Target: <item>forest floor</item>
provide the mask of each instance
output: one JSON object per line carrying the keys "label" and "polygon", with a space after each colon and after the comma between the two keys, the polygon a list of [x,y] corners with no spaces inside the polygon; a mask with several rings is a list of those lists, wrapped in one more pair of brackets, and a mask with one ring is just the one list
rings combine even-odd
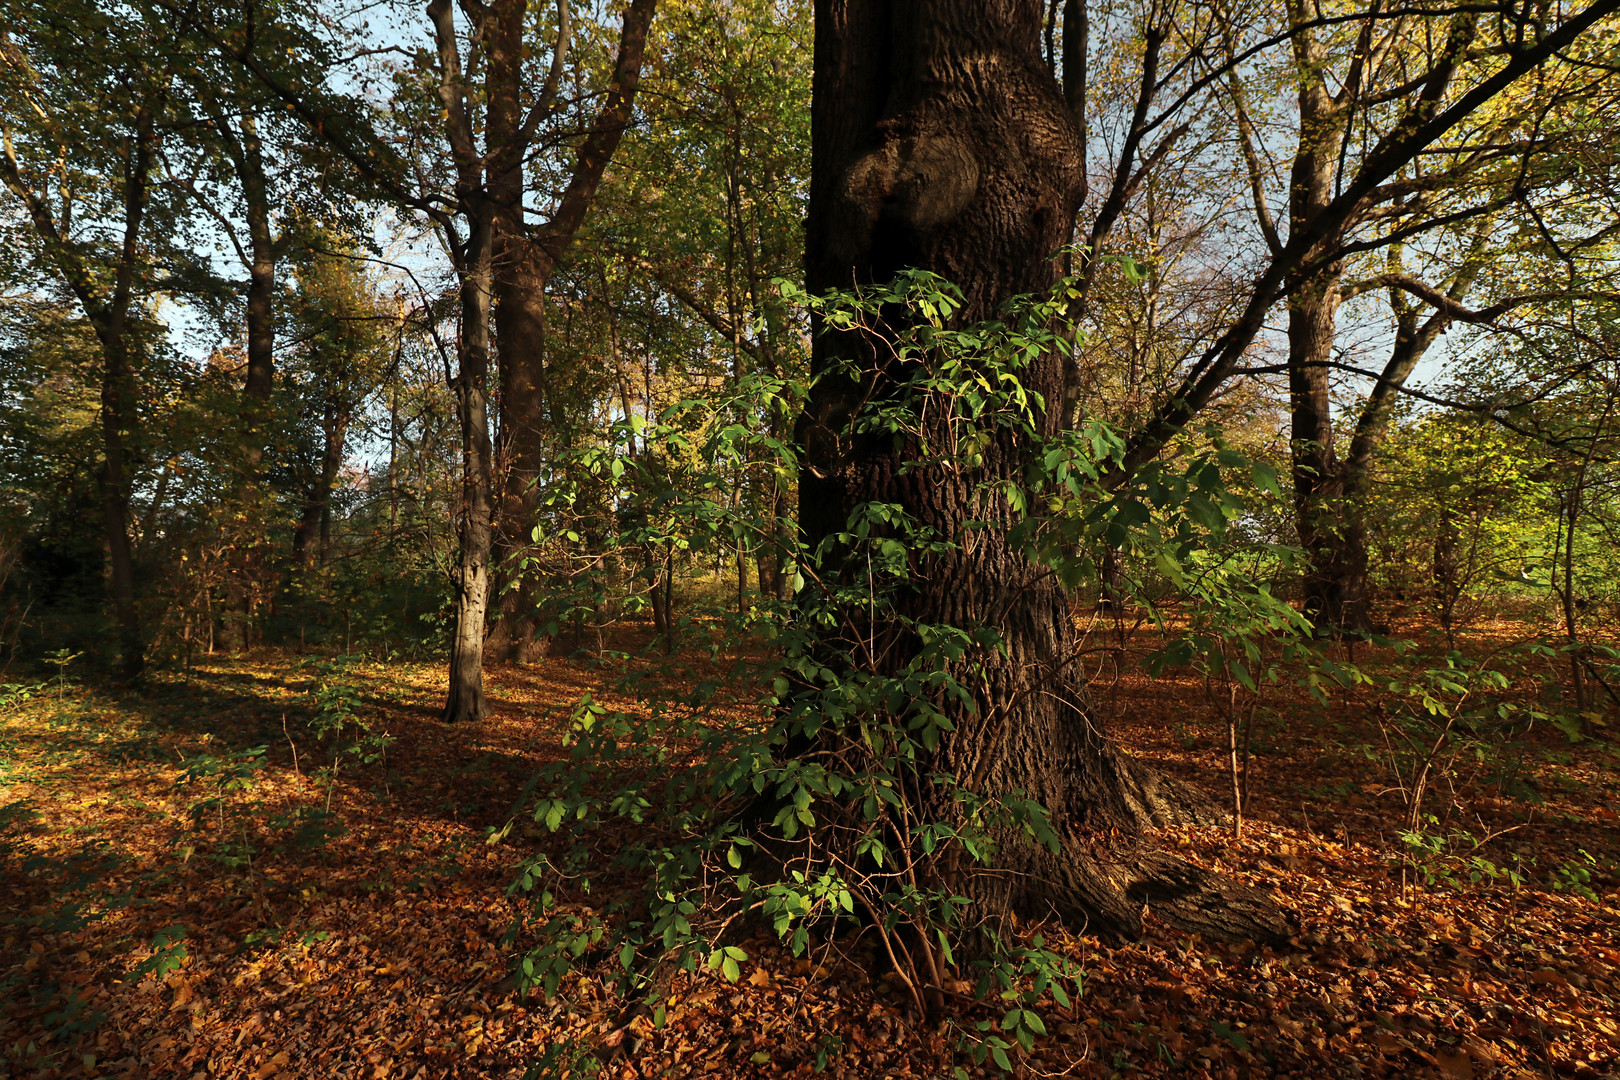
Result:
{"label": "forest floor", "polygon": [[[576,659],[489,672],[494,718],[476,728],[437,721],[443,675],[438,665],[361,662],[350,671],[359,716],[392,739],[379,761],[343,763],[333,778],[307,733],[313,658],[267,652],[156,677],[138,694],[54,683],[8,688],[0,702],[0,1077],[563,1077],[567,1047],[597,1045],[623,1009],[603,980],[575,976],[553,1000],[515,991],[506,933],[522,906],[506,892],[533,829],[487,843],[540,763],[557,758],[569,710],[584,692],[613,703],[602,672]],[[1620,1077],[1619,761],[1607,744],[1571,741],[1545,722],[1482,755],[1465,745],[1429,787],[1427,841],[1415,847],[1399,838],[1410,815],[1389,752],[1398,704],[1351,692],[1329,709],[1279,689],[1256,731],[1249,820],[1241,840],[1214,826],[1163,835],[1186,858],[1271,890],[1299,926],[1290,944],[1275,950],[1203,943],[1148,919],[1146,936],[1129,944],[1045,931],[1085,969],[1084,995],[1046,1012],[1052,1035],[1018,1063],[1019,1076]],[[811,1076],[820,1056],[832,1078],[950,1077],[952,1035],[918,1024],[860,947],[793,959],[768,934],[743,943],[750,954],[734,984],[711,972],[678,977],[665,1025],[635,1019],[602,1077]],[[1134,662],[1095,691],[1123,745],[1218,798],[1229,798],[1225,721],[1200,682],[1187,675],[1148,679]],[[1477,653],[1526,631],[1504,623],[1468,638]],[[1375,651],[1355,657],[1372,671],[1396,662]],[[1127,641],[1136,657],[1153,645],[1138,633]]]}

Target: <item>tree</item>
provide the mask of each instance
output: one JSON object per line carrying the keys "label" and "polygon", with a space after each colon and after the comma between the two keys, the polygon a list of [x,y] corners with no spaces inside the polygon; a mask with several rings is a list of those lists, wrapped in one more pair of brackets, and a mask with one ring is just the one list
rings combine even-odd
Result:
{"label": "tree", "polygon": [[5,646],[24,657],[45,655],[60,647],[98,659],[106,650],[107,608],[105,530],[97,504],[102,438],[99,429],[99,389],[103,364],[99,342],[76,304],[67,298],[33,296],[8,288],[0,315],[0,401],[0,521],[4,522],[6,577]]}
{"label": "tree", "polygon": [[[380,117],[328,85],[327,74],[347,62],[327,39],[313,34],[285,53],[265,48],[253,22],[213,19],[201,30],[222,54],[241,64],[386,200],[426,220],[438,234],[455,276],[459,307],[454,383],[462,426],[463,492],[449,684],[443,717],[450,721],[481,720],[488,712],[482,672],[494,572],[492,556],[502,506],[509,536],[528,530],[510,495],[527,507],[543,382],[544,284],[564,249],[583,221],[604,168],[628,124],[653,0],[632,0],[621,26],[618,54],[599,115],[577,144],[562,134],[557,143],[576,150],[574,171],[551,212],[538,227],[526,225],[527,178],[543,123],[558,121],[558,96],[571,34],[568,5],[559,6],[547,79],[526,106],[523,93],[535,54],[528,41],[526,3],[462,4],[436,0],[426,8],[434,49],[417,51],[413,65],[389,71],[397,87],[390,118],[401,128],[388,138],[378,128]],[[500,409],[502,453],[512,479],[504,485],[497,466],[492,407]],[[496,397],[489,383],[499,337],[507,343]]]}
{"label": "tree", "polygon": [[[1356,169],[1345,171],[1327,203],[1311,214],[1306,225],[1275,245],[1256,273],[1240,315],[1196,357],[1173,390],[1130,436],[1128,453],[1110,482],[1122,483],[1138,465],[1152,458],[1236,376],[1259,371],[1243,364],[1274,305],[1333,260],[1333,246],[1318,247],[1358,215],[1366,199],[1509,88],[1620,10],[1615,0],[1600,0],[1550,26],[1543,26],[1536,11],[1517,11],[1500,27],[1505,43],[1480,53],[1493,62],[1475,83],[1452,87],[1456,56],[1426,74],[1431,93],[1420,92],[1393,123],[1361,152]],[[1291,31],[1248,45],[1237,56],[1252,56],[1295,35]],[[1362,243],[1359,250],[1372,251],[1400,240],[1402,231],[1394,230]],[[1157,127],[1194,95],[1191,91],[1174,101],[1169,111],[1151,123]],[[1225,76],[1231,63],[1218,65],[1201,83]],[[1265,200],[1264,186],[1256,184],[1253,192],[1258,205]],[[1268,209],[1257,216],[1269,220]]]}
{"label": "tree", "polygon": [[1501,607],[1506,589],[1529,591],[1536,576],[1552,576],[1547,554],[1557,527],[1545,446],[1500,427],[1487,417],[1460,411],[1435,411],[1407,420],[1392,418],[1387,447],[1369,480],[1369,546],[1378,554],[1373,566],[1376,580],[1390,592],[1433,613],[1450,646],[1455,647],[1456,634],[1476,614]]}
{"label": "tree", "polygon": [[[281,284],[277,276],[286,251],[301,238],[289,224],[301,200],[307,215],[310,192],[353,186],[354,176],[338,162],[320,160],[296,144],[297,121],[289,121],[262,84],[231,60],[208,51],[178,67],[174,94],[187,138],[166,149],[163,159],[165,183],[181,191],[246,273],[246,281],[217,281],[215,268],[200,260],[186,272],[199,283],[196,292],[220,294],[223,322],[241,330],[245,345],[236,428],[240,443],[240,459],[233,470],[238,488],[231,501],[263,510],[272,495],[263,486],[267,443],[275,436],[272,397],[276,376],[276,352]],[[271,576],[275,556],[265,536],[243,537],[226,551],[230,564],[225,586],[223,635],[227,649],[245,649],[252,633],[254,579]],[[271,47],[295,45],[308,33],[297,19],[255,19],[251,9],[246,15],[258,36],[270,35]],[[353,219],[364,203],[346,202],[319,207],[328,217]]]}
{"label": "tree", "polygon": [[495,215],[495,326],[500,368],[501,452],[505,473],[500,512],[503,601],[490,645],[520,663],[545,655],[550,643],[540,628],[533,582],[518,572],[535,522],[536,491],[548,454],[545,295],[548,283],[591,208],[604,173],[631,122],[655,0],[632,0],[622,17],[617,50],[600,110],[589,122],[564,185],[540,220],[529,223],[525,197],[532,190],[528,175],[535,166],[533,147],[542,122],[561,112],[556,99],[570,43],[570,14],[567,0],[559,0],[556,36],[550,70],[532,104],[524,106],[526,2],[510,0],[472,11],[477,33],[492,43],[485,89],[488,101],[489,195]]}
{"label": "tree", "polygon": [[[1390,397],[1402,388],[1429,346],[1457,319],[1489,321],[1530,297],[1504,299],[1483,315],[1462,306],[1486,259],[1493,218],[1511,207],[1534,217],[1533,202],[1562,187],[1562,177],[1546,177],[1543,163],[1561,158],[1570,134],[1556,118],[1576,102],[1607,98],[1615,80],[1600,64],[1567,63],[1574,53],[1558,53],[1529,85],[1502,82],[1502,57],[1526,52],[1524,43],[1549,30],[1527,11],[1511,22],[1495,23],[1474,12],[1445,10],[1387,12],[1376,6],[1325,21],[1318,9],[1291,2],[1283,18],[1292,56],[1278,83],[1292,82],[1296,90],[1284,233],[1276,227],[1265,189],[1277,169],[1268,166],[1263,117],[1254,113],[1237,72],[1239,43],[1229,21],[1221,26],[1231,112],[1250,176],[1257,227],[1275,259],[1303,236],[1312,240],[1285,287],[1295,509],[1299,542],[1312,559],[1305,577],[1303,608],[1324,633],[1370,630],[1364,526],[1358,518],[1368,463],[1375,452]],[[1361,412],[1348,456],[1341,459],[1334,426],[1335,339],[1340,306],[1348,298],[1380,285],[1398,291],[1391,299],[1397,341]],[[1444,139],[1399,166],[1394,174],[1368,183],[1368,166],[1406,135],[1471,101]],[[1401,272],[1399,253],[1409,245],[1446,246],[1447,234],[1459,252],[1438,289]],[[1389,248],[1388,266],[1369,283],[1344,281],[1345,275],[1383,246]],[[1437,309],[1423,327],[1402,290]],[[1270,29],[1262,23],[1247,32],[1257,38]]]}
{"label": "tree", "polygon": [[[902,328],[817,336],[813,364],[816,386],[798,428],[803,457],[800,523],[807,548],[835,551],[862,509],[883,504],[946,539],[973,533],[972,544],[924,558],[885,628],[884,665],[902,664],[922,647],[906,626],[997,626],[1004,644],[980,656],[978,701],[949,712],[953,728],[919,772],[949,774],[999,793],[1022,791],[1046,808],[1062,838],[1057,852],[1006,845],[1004,876],[954,885],[994,910],[1053,911],[1113,929],[1134,930],[1144,900],[1171,921],[1212,935],[1273,935],[1273,913],[1261,899],[1166,859],[1141,838],[1147,825],[1197,816],[1196,801],[1112,747],[1096,726],[1066,665],[1071,631],[1066,600],[1055,578],[1015,544],[1026,515],[1008,499],[984,495],[998,480],[1014,489],[1034,461],[1034,444],[1004,431],[983,432],[979,487],[911,466],[902,442],[853,425],[870,404],[902,399],[912,374],[886,359],[888,338]],[[1061,88],[1041,56],[1042,9],[1032,2],[940,3],[920,9],[884,0],[824,0],[818,5],[807,282],[812,292],[888,281],[916,267],[961,284],[964,299],[952,327],[993,319],[1015,295],[1045,293],[1055,282],[1084,189],[1081,149],[1084,65],[1067,63]],[[1356,156],[1353,169],[1318,184],[1316,154],[1303,158],[1292,197],[1302,201],[1291,233],[1273,245],[1237,315],[1134,433],[1106,484],[1124,487],[1231,379],[1279,298],[1305,305],[1323,273],[1334,273],[1345,231],[1403,168],[1620,4],[1603,0],[1542,33],[1525,13],[1481,77],[1458,86],[1452,81],[1473,37],[1471,16],[1451,18],[1451,37],[1411,78],[1391,123]],[[1224,80],[1230,65],[1216,62],[1155,119],[1143,119],[1158,92],[1187,74],[1186,56],[1209,62],[1220,25],[1207,15],[1183,32],[1184,55],[1156,73],[1167,31],[1148,35],[1140,96],[1127,130],[1144,135],[1164,127],[1201,86]],[[1050,351],[1025,369],[1037,439],[1055,434],[1063,419],[1049,404],[1070,399],[1073,373]],[[1314,15],[1257,47],[1309,40],[1311,26],[1344,21]],[[1301,45],[1307,97],[1321,60]],[[1079,5],[1068,5],[1063,31],[1085,33]],[[1139,171],[1124,154],[1126,174],[1109,189],[1126,192]],[[827,657],[859,646],[830,632]],[[1363,13],[1363,38],[1382,16]]]}
{"label": "tree", "polygon": [[0,45],[5,97],[0,178],[30,224],[39,261],[67,289],[92,326],[101,352],[100,392],[101,464],[98,487],[124,677],[134,680],[143,672],[145,647],[130,529],[143,353],[142,305],[156,288],[156,252],[176,232],[154,175],[159,147],[171,118],[173,69],[169,61],[170,31],[139,11],[134,19],[94,3],[44,11],[25,7],[10,14]]}
{"label": "tree", "polygon": [[[802,311],[786,300],[775,281],[802,281],[804,197],[808,171],[809,3],[689,1],[665,6],[653,37],[642,95],[642,123],[621,150],[599,198],[590,263],[583,260],[557,286],[603,312],[590,342],[561,341],[553,357],[554,382],[578,388],[589,378],[564,366],[606,352],[612,359],[622,411],[637,409],[650,424],[669,405],[761,373],[774,378],[801,379],[805,363]],[[756,556],[760,592],[785,600],[789,575],[782,573],[784,552],[791,550],[791,478],[761,461],[739,467],[726,491],[734,503],[769,506],[776,536],[736,537],[738,606],[746,609],[749,555]],[[792,424],[793,406],[779,400],[734,419],[783,440]],[[661,555],[644,569],[656,624],[667,625],[668,575]]]}
{"label": "tree", "polygon": [[[1262,900],[1156,853],[1141,838],[1146,827],[1196,816],[1193,799],[1111,744],[1099,731],[1069,662],[1073,631],[1063,588],[1014,539],[1022,515],[1009,500],[975,496],[961,483],[901,467],[907,451],[894,440],[850,428],[863,403],[901,397],[908,372],[884,370],[882,333],[818,335],[812,364],[817,383],[798,427],[803,454],[800,517],[806,547],[835,543],[854,515],[873,504],[891,505],[943,537],[973,533],[973,546],[927,557],[914,571],[919,585],[901,592],[895,620],[884,625],[886,666],[903,664],[921,645],[904,631],[905,625],[998,626],[1003,645],[980,653],[975,703],[947,707],[953,727],[917,774],[950,773],[981,794],[1021,792],[1045,807],[1062,841],[1055,851],[1014,842],[1003,846],[994,875],[967,875],[949,884],[995,912],[1053,913],[1103,929],[1135,931],[1145,902],[1166,918],[1210,936],[1273,936],[1278,928]],[[822,0],[817,9],[807,285],[813,291],[888,281],[904,269],[921,268],[962,284],[964,302],[950,323],[958,327],[996,317],[1014,295],[1047,292],[1061,266],[1051,257],[1068,243],[1084,185],[1079,123],[1063,90],[1042,60],[1042,7],[1027,0],[953,0],[918,7],[888,0]],[[1033,444],[1004,430],[987,434],[980,475],[1016,486],[1031,463]],[[1023,384],[1045,403],[1064,400],[1065,359],[1050,350],[1030,363]],[[1035,404],[1036,430],[1055,435],[1060,411]],[[949,818],[951,800],[936,787],[927,812]],[[828,657],[856,647],[833,636],[825,645]],[[839,377],[850,363],[861,377]]]}
{"label": "tree", "polygon": [[[489,6],[467,6],[470,40],[489,52],[485,60],[486,150],[478,156],[471,120],[473,106],[461,77],[449,78],[456,35],[448,2],[428,6],[439,48],[439,95],[450,118],[449,138],[464,198],[476,198],[476,211],[489,217],[476,228],[489,230],[489,316],[493,316],[501,379],[501,456],[505,471],[498,522],[491,507],[492,536],[486,540],[481,520],[471,540],[487,549],[494,533],[501,535],[506,571],[496,575],[509,599],[497,625],[496,645],[524,662],[545,650],[536,630],[533,599],[520,581],[510,582],[510,566],[521,557],[535,518],[533,491],[544,464],[544,362],[546,283],[584,219],[632,113],[654,0],[632,0],[620,27],[619,49],[601,110],[580,145],[567,183],[550,214],[533,227],[525,223],[531,148],[542,121],[552,117],[569,43],[569,7],[564,0],[557,7],[557,29],[548,76],[530,104],[523,104],[528,3],[509,0]],[[457,653],[464,670],[471,662],[475,632],[481,662],[484,627],[472,628],[473,614],[468,606],[467,620],[457,619]],[[479,698],[445,705],[446,719],[484,719],[481,679]],[[459,682],[471,687],[469,671]],[[489,576],[488,554],[481,573]]]}
{"label": "tree", "polygon": [[393,351],[390,312],[383,311],[357,250],[304,224],[305,239],[315,241],[296,255],[293,264],[297,289],[290,297],[288,327],[296,343],[285,365],[290,399],[297,402],[296,447],[286,463],[302,503],[292,538],[293,573],[310,570],[317,559],[324,565],[331,557],[332,504],[350,430],[364,401],[374,390]]}

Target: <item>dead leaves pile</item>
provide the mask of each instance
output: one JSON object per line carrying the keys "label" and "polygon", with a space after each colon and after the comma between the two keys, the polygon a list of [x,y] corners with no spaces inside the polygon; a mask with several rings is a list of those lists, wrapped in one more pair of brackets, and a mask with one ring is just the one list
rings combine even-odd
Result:
{"label": "dead leaves pile", "polygon": [[[678,977],[661,1027],[592,977],[575,978],[554,1001],[513,991],[506,932],[519,908],[505,894],[515,847],[483,843],[537,764],[557,756],[561,718],[598,676],[568,661],[491,673],[496,717],[481,729],[449,728],[434,719],[438,670],[404,665],[363,669],[368,707],[395,738],[385,765],[323,786],[293,731],[277,740],[303,689],[290,658],[217,664],[136,699],[81,690],[20,704],[0,716],[0,841],[0,1077],[520,1077],[540,1063],[554,1076],[584,1076],[582,1053],[606,1060],[601,1077],[759,1077],[824,1075],[851,1078],[946,1077],[959,1062],[952,1032],[919,1025],[859,941],[793,958],[767,936],[741,943],[750,955],[735,985],[709,973]],[[1614,1077],[1620,1057],[1620,918],[1612,876],[1597,875],[1598,902],[1530,880],[1522,887],[1403,887],[1392,851],[1393,824],[1356,764],[1303,737],[1257,763],[1252,826],[1240,842],[1213,828],[1166,835],[1184,857],[1270,890],[1295,913],[1299,935],[1281,951],[1212,945],[1174,933],[1148,915],[1146,937],[1126,946],[1044,930],[1087,969],[1085,995],[1046,1016],[1052,1035],[1019,1064],[1021,1076],[1366,1077]],[[270,745],[252,797],[258,821],[330,798],[348,830],[315,852],[280,851],[263,832],[251,867],[221,865],[224,836],[190,828],[176,767],[207,734],[233,746]],[[1579,780],[1533,809],[1481,788],[1468,808],[1549,865],[1578,848],[1613,866],[1616,774],[1607,752],[1586,748],[1567,767]],[[1198,701],[1190,686],[1122,680],[1120,739],[1211,791],[1222,791],[1217,741],[1188,748],[1184,735]],[[153,935],[178,925],[186,935],[171,970],[131,974],[154,964]]]}

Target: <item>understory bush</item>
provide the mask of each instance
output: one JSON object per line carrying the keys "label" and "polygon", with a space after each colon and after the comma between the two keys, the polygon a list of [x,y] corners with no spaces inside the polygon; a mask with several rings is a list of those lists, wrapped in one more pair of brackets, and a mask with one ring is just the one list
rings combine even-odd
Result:
{"label": "understory bush", "polygon": [[[899,601],[924,582],[930,559],[972,547],[980,521],[951,536],[888,502],[864,502],[818,547],[792,543],[792,525],[726,498],[738,469],[764,469],[792,479],[801,467],[793,446],[742,420],[777,409],[794,416],[808,388],[765,376],[738,380],[727,398],[679,403],[652,425],[635,417],[615,428],[613,444],[578,453],[547,493],[536,543],[582,550],[581,567],[544,601],[559,623],[615,594],[631,610],[650,605],[661,552],[776,546],[791,583],[786,600],[762,594],[749,611],[709,611],[713,634],[687,639],[707,655],[600,654],[619,674],[619,691],[645,703],[634,713],[582,697],[570,718],[568,758],[537,775],[520,802],[523,814],[562,837],[562,846],[523,862],[512,890],[532,896],[536,945],[519,960],[520,979],[555,994],[576,964],[602,961],[659,1022],[672,973],[706,968],[735,981],[745,960],[742,928],[766,925],[795,956],[847,926],[868,932],[919,1013],[952,1016],[965,1059],[1005,1069],[1046,1030],[1041,1011],[1081,990],[1082,968],[1039,935],[987,916],[959,889],[965,874],[992,870],[1008,842],[1058,848],[1045,808],[1019,790],[986,792],[971,778],[928,767],[957,710],[972,710],[985,659],[1006,650],[1000,626],[920,622]],[[1298,616],[1212,548],[1243,510],[1226,477],[1275,491],[1275,479],[1204,431],[1189,435],[1157,463],[1125,473],[1122,440],[1100,422],[1043,438],[1035,420],[1044,404],[1020,382],[1021,371],[1042,351],[1072,347],[1059,318],[1065,293],[1019,301],[998,322],[954,329],[958,293],[939,279],[918,272],[858,293],[807,299],[828,334],[890,328],[890,369],[904,371],[903,389],[851,419],[855,433],[908,448],[904,469],[963,485],[973,499],[1003,499],[1017,511],[1013,541],[1072,589],[1096,581],[1098,553],[1110,548],[1194,591],[1203,623],[1176,647],[1248,686],[1265,673],[1253,654],[1262,639],[1297,628]],[[990,481],[979,467],[987,445],[1007,432],[1036,448],[1021,484]],[[588,540],[580,523],[593,515],[602,528]],[[861,379],[868,373],[845,369],[821,377]]]}

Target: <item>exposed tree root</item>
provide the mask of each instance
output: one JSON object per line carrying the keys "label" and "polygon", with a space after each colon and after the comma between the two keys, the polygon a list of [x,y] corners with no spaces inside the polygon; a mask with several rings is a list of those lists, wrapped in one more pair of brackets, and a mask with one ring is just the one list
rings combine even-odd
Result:
{"label": "exposed tree root", "polygon": [[1123,812],[1069,828],[1058,854],[1013,841],[1004,846],[997,868],[971,875],[979,879],[968,890],[988,912],[1006,911],[1037,919],[1056,915],[1070,927],[1112,938],[1133,938],[1143,933],[1142,917],[1147,910],[1166,923],[1209,940],[1247,940],[1276,946],[1290,937],[1290,926],[1283,910],[1269,894],[1182,860],[1155,846],[1149,830],[1177,826],[1218,824],[1226,819],[1225,812],[1201,792],[1113,749],[1103,751],[1104,775],[1123,802]]}

